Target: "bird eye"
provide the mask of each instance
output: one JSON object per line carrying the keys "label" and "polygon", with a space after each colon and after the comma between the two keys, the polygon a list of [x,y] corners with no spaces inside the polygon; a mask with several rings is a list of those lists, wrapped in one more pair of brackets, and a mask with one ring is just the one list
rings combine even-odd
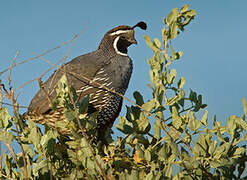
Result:
{"label": "bird eye", "polygon": [[120,36],[120,39],[123,40],[127,40],[127,37],[125,36]]}

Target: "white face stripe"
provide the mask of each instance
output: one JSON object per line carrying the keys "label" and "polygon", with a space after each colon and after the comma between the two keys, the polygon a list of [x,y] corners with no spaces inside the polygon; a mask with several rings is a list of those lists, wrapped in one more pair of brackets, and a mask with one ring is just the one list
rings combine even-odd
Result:
{"label": "white face stripe", "polygon": [[[127,56],[127,54],[120,52],[117,48],[117,43],[120,37],[119,36],[115,38],[113,45],[114,48],[116,53],[123,56]],[[117,32],[118,32],[118,31],[117,30]]]}
{"label": "white face stripe", "polygon": [[118,31],[111,33],[110,36],[118,35],[121,34],[126,33],[132,31],[130,30],[118,30]]}

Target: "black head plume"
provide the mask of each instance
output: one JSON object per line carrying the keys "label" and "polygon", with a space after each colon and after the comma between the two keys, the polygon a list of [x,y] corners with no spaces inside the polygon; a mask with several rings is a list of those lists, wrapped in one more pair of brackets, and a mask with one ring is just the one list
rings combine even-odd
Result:
{"label": "black head plume", "polygon": [[136,27],[138,27],[144,30],[148,29],[147,28],[147,24],[145,22],[141,21],[142,22],[139,22],[131,28],[134,29]]}

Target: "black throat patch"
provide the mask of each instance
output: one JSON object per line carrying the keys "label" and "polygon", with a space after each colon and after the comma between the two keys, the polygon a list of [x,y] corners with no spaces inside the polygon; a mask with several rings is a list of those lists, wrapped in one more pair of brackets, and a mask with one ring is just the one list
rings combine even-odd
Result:
{"label": "black throat patch", "polygon": [[132,44],[129,42],[125,39],[121,37],[120,37],[117,43],[117,47],[118,51],[122,53],[127,54],[127,48]]}

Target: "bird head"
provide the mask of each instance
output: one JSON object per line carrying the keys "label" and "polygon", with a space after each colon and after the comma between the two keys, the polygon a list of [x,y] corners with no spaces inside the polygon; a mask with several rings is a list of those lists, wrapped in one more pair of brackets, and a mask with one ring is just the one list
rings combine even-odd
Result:
{"label": "bird head", "polygon": [[134,29],[137,27],[142,28],[140,29],[146,30],[147,26],[145,22],[140,22],[135,25],[131,27],[130,26],[122,25],[114,28],[107,32],[101,42],[99,48],[106,48],[111,49],[116,53],[120,55],[127,56],[127,49],[130,45],[135,44],[137,44],[135,37]]}

